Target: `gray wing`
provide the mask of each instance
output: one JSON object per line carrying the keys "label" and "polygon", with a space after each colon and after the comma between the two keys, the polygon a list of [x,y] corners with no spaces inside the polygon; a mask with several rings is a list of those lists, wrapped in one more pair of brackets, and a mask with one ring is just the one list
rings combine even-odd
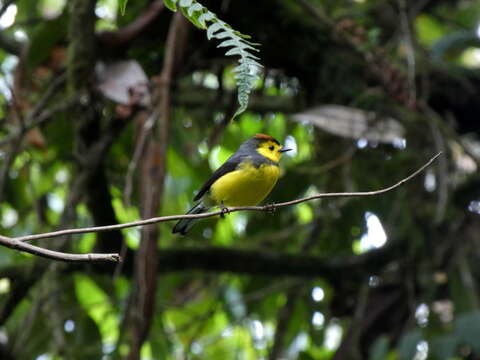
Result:
{"label": "gray wing", "polygon": [[246,156],[244,155],[234,154],[219,168],[215,171],[202,187],[194,198],[194,201],[201,199],[205,193],[209,190],[212,184],[217,180],[224,175],[228,173],[236,170],[238,166]]}

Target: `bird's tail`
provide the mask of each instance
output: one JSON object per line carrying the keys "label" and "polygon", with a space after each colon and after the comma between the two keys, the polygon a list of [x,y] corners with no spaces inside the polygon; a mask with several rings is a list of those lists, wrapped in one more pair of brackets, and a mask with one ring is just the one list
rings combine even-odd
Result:
{"label": "bird's tail", "polygon": [[[197,220],[198,219],[180,219],[172,229],[172,233],[179,233],[183,235],[185,235],[193,226]],[[199,203],[192,207],[187,213],[188,214],[196,214],[204,212],[209,209],[201,202],[199,202]]]}

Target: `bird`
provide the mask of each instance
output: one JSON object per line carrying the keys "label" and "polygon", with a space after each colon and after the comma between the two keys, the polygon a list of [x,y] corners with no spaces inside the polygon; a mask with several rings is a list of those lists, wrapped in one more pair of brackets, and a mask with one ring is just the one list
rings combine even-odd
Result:
{"label": "bird", "polygon": [[[280,172],[279,164],[282,154],[291,150],[282,146],[274,137],[264,134],[256,134],[256,135],[242,143],[236,152],[225,161],[211,176],[200,189],[193,200],[198,201],[186,214],[194,214],[204,213],[213,207],[219,206],[223,209],[235,206],[254,206],[261,202],[271,191],[279,178]],[[180,219],[172,229],[172,233],[179,233],[185,236],[197,219]]]}

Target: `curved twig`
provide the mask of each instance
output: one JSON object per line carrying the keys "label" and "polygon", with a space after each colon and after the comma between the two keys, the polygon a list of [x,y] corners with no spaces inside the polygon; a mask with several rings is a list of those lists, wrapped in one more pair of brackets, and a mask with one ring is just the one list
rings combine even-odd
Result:
{"label": "curved twig", "polygon": [[116,230],[132,227],[141,226],[183,219],[201,219],[220,215],[226,212],[249,211],[268,211],[317,199],[326,198],[355,197],[362,197],[373,196],[383,194],[393,190],[401,186],[419,174],[434,162],[442,153],[439,152],[420,168],[405,178],[391,186],[379,190],[362,192],[324,193],[290,201],[261,206],[253,206],[231,207],[226,209],[214,211],[206,213],[179,215],[164,216],[120,224],[116,224],[112,225],[61,230],[53,232],[37,234],[13,238],[0,237],[0,238],[14,240],[24,242],[41,239],[57,237],[61,236],[97,232]]}
{"label": "curved twig", "polygon": [[117,262],[121,261],[119,254],[98,254],[94,253],[84,254],[72,254],[60,252],[42,248],[37,246],[20,241],[18,238],[11,238],[0,236],[0,245],[42,257],[57,260],[71,262],[84,262],[107,261],[112,261]]}

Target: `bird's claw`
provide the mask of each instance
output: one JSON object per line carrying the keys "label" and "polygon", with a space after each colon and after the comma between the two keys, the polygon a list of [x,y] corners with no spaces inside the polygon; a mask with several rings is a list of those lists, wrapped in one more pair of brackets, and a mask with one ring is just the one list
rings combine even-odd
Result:
{"label": "bird's claw", "polygon": [[220,206],[221,208],[221,212],[220,216],[222,219],[225,218],[225,215],[230,213],[230,210],[225,205],[221,204]]}
{"label": "bird's claw", "polygon": [[273,203],[269,203],[271,204],[266,204],[264,207],[266,212],[271,213],[269,214],[273,214],[276,210],[275,204]]}

